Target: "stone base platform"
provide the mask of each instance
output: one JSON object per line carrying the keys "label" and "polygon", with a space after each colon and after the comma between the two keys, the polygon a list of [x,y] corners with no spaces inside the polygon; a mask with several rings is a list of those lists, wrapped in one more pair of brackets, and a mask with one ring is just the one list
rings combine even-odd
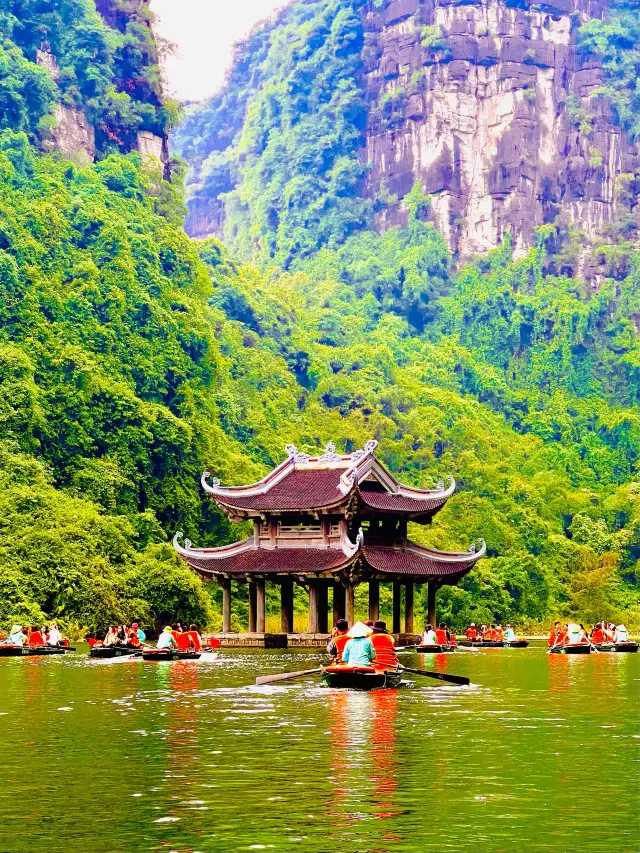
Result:
{"label": "stone base platform", "polygon": [[[325,648],[330,639],[330,634],[320,633],[294,633],[290,634],[278,633],[218,633],[204,636],[204,643],[208,645],[209,637],[213,636],[220,640],[222,648],[265,648],[269,649],[284,648]],[[414,645],[416,641],[416,635],[403,633],[393,635],[397,646]]]}

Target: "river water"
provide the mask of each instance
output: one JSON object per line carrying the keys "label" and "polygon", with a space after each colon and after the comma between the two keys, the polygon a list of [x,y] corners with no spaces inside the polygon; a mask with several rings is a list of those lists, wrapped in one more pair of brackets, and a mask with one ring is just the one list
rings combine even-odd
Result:
{"label": "river water", "polygon": [[470,687],[452,687],[419,676],[406,688],[362,693],[328,690],[312,679],[259,688],[252,685],[256,674],[310,668],[324,659],[314,652],[224,651],[216,662],[145,663],[133,660],[91,661],[83,647],[65,657],[0,659],[0,850],[21,853],[147,853],[231,853],[254,850],[311,853],[454,851],[458,853],[564,853],[636,853],[640,848],[639,814],[640,766],[640,655],[547,656],[541,644],[525,650],[495,649],[435,656],[402,655],[404,663],[470,676]]}

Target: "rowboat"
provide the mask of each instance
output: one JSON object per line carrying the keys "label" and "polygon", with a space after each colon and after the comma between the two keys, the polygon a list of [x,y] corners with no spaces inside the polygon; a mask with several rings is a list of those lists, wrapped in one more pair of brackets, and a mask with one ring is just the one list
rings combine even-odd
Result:
{"label": "rowboat", "polygon": [[601,652],[635,653],[638,653],[639,644],[631,641],[625,641],[627,642],[615,643],[610,643],[596,644],[596,648]]}
{"label": "rowboat", "polygon": [[508,641],[504,642],[505,647],[514,648],[525,648],[529,646],[529,641],[524,639]]}
{"label": "rowboat", "polygon": [[138,656],[142,654],[142,649],[131,646],[93,646],[89,652],[90,657],[101,659],[108,659],[125,656]]}
{"label": "rowboat", "polygon": [[29,648],[18,644],[0,644],[0,657],[7,657],[28,656],[30,652]]}
{"label": "rowboat", "polygon": [[435,644],[431,645],[422,645],[416,646],[416,652],[421,653],[442,653],[453,652],[457,649],[455,646],[447,644]]}
{"label": "rowboat", "polygon": [[40,656],[63,655],[68,651],[68,648],[64,646],[56,646],[43,645],[39,646],[25,647],[27,650],[26,654],[33,656]]}
{"label": "rowboat", "polygon": [[400,685],[403,673],[399,670],[376,670],[372,667],[366,666],[351,666],[342,664],[325,667],[322,672],[322,680],[326,686],[333,688],[343,688],[363,690],[368,690],[380,688],[395,688]]}
{"label": "rowboat", "polygon": [[560,654],[583,655],[591,653],[591,646],[586,643],[582,644],[579,644],[556,646],[549,649],[549,653],[554,654]]}
{"label": "rowboat", "polygon": [[157,662],[164,661],[187,660],[196,660],[202,655],[198,652],[188,651],[181,651],[173,649],[145,649],[142,654],[143,660]]}
{"label": "rowboat", "polygon": [[481,640],[475,640],[473,641],[465,639],[457,640],[457,644],[462,647],[482,647],[485,643]]}

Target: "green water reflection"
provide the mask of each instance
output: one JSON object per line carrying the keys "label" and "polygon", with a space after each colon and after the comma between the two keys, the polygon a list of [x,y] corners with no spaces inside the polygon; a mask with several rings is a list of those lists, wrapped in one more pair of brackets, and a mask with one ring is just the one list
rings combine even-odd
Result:
{"label": "green water reflection", "polygon": [[468,675],[475,684],[459,689],[421,678],[405,689],[365,694],[325,690],[312,680],[262,688],[250,686],[256,673],[307,668],[321,659],[317,654],[277,652],[225,652],[217,662],[150,664],[130,660],[90,661],[81,653],[64,657],[0,660],[1,729],[0,851],[67,853],[142,851],[221,853],[261,849],[310,853],[412,851],[559,853],[563,851],[635,853],[640,849],[638,825],[640,655],[547,656],[541,646],[524,650],[490,650],[452,656],[406,656],[406,663]]}

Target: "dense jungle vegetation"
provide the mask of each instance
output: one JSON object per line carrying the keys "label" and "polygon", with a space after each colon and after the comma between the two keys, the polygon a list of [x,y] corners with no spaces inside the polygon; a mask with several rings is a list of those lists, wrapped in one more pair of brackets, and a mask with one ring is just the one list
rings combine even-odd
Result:
{"label": "dense jungle vegetation", "polygon": [[[197,544],[219,544],[241,536],[203,500],[198,477],[207,468],[228,484],[255,480],[282,459],[287,441],[313,452],[331,439],[349,451],[375,436],[383,461],[407,482],[426,487],[453,472],[459,490],[430,528],[414,528],[413,539],[442,548],[464,549],[482,535],[490,555],[457,587],[440,591],[440,614],[450,622],[510,620],[524,627],[571,614],[589,622],[602,616],[637,624],[640,554],[640,353],[637,324],[640,316],[640,254],[627,247],[618,275],[595,291],[565,273],[566,240],[550,225],[540,231],[537,248],[513,262],[509,242],[488,256],[455,270],[441,236],[425,218],[429,200],[413,190],[408,227],[379,234],[358,227],[368,216],[354,189],[358,179],[345,148],[330,143],[338,113],[342,145],[357,128],[358,102],[350,87],[353,21],[347,4],[330,1],[290,7],[311,22],[322,4],[326,11],[325,37],[338,61],[332,70],[314,62],[307,70],[311,89],[322,72],[337,101],[316,129],[313,122],[258,167],[249,143],[244,161],[257,220],[239,214],[234,254],[214,240],[191,242],[180,228],[183,209],[177,185],[164,183],[147,161],[105,149],[95,166],[80,168],[37,147],[46,112],[63,94],[57,83],[44,108],[39,96],[18,105],[22,120],[0,120],[0,302],[0,623],[39,622],[52,615],[70,629],[135,618],[147,623],[172,617],[220,627],[218,589],[202,585],[176,558],[167,540],[180,528]],[[257,133],[281,114],[283,91],[256,107],[255,121],[241,133]],[[4,40],[12,75],[43,74],[21,48]],[[283,191],[290,195],[286,220],[257,231],[254,225]],[[236,259],[254,241],[268,240],[271,264],[252,265]],[[282,39],[279,50],[289,50],[292,42],[265,27],[252,36],[259,45]],[[0,73],[0,98],[16,99],[19,88]],[[326,237],[302,225],[300,197]],[[318,192],[315,178],[331,173],[330,193]],[[298,47],[305,55],[315,22]],[[229,88],[219,98],[243,98]],[[307,166],[312,180],[296,183]],[[292,163],[294,150],[308,159]],[[234,617],[242,626],[243,603]]]}

